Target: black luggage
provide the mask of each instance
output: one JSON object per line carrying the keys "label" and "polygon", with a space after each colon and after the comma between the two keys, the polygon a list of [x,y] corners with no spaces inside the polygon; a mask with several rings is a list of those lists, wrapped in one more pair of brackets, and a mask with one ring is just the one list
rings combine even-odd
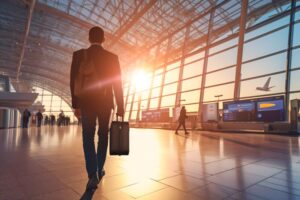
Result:
{"label": "black luggage", "polygon": [[129,124],[128,122],[120,121],[119,122],[117,118],[117,121],[113,121],[111,124],[110,131],[110,155],[128,155],[129,153]]}

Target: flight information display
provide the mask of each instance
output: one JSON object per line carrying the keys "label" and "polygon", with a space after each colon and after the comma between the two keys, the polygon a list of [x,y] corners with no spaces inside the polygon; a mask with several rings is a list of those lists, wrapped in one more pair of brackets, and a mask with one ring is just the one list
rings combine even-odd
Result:
{"label": "flight information display", "polygon": [[166,109],[150,110],[146,111],[142,111],[142,121],[147,122],[168,122],[170,120],[169,113],[169,108],[164,108]]}
{"label": "flight information display", "polygon": [[226,102],[223,103],[223,121],[262,121],[264,122],[285,121],[284,96],[278,96],[276,97],[271,97],[255,99],[238,101]]}
{"label": "flight information display", "polygon": [[285,115],[284,108],[284,100],[283,98],[277,97],[278,98],[270,99],[260,99],[257,103],[257,120],[260,121],[268,122],[279,121],[284,121],[284,113]]}
{"label": "flight information display", "polygon": [[225,102],[223,105],[223,120],[226,121],[251,121],[255,120],[255,102],[247,101],[239,101],[237,102]]}

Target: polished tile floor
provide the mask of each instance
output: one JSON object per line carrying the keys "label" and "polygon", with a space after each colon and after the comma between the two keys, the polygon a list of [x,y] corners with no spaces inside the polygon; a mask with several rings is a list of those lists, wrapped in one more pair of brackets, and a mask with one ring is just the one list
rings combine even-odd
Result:
{"label": "polished tile floor", "polygon": [[[296,137],[255,134],[238,134],[194,131],[187,136],[182,134],[176,135],[172,131],[155,129],[131,129],[131,151],[129,156],[109,156],[106,163],[106,175],[94,194],[93,199],[98,200],[184,200],[247,199],[256,200],[260,199],[281,200],[300,199],[300,138]],[[0,200],[24,199],[35,200],[78,200],[84,192],[87,179],[84,165],[81,136],[81,128],[76,126],[68,127],[46,127],[38,128],[0,130]]]}

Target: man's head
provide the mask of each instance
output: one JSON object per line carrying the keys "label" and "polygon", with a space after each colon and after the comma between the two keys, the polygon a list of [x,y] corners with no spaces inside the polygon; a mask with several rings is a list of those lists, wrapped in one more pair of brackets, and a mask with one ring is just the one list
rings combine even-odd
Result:
{"label": "man's head", "polygon": [[100,43],[100,44],[104,42],[104,33],[103,29],[97,26],[93,27],[89,30],[89,41],[92,43]]}

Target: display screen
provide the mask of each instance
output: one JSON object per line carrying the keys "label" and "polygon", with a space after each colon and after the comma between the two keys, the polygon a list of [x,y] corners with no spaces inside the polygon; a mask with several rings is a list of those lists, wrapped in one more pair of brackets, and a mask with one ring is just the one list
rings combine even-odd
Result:
{"label": "display screen", "polygon": [[276,97],[271,97],[255,99],[239,101],[227,102],[223,102],[223,121],[261,121],[265,122],[284,121],[285,117],[284,100],[284,96],[278,96]]}
{"label": "display screen", "polygon": [[226,121],[251,121],[255,120],[255,102],[247,101],[241,101],[237,102],[228,102],[224,103],[223,108],[223,120]]}
{"label": "display screen", "polygon": [[168,122],[170,120],[169,115],[169,110],[167,107],[166,109],[152,110],[146,111],[142,111],[142,121],[147,122]]}
{"label": "display screen", "polygon": [[268,122],[279,121],[284,121],[284,101],[283,97],[276,97],[278,98],[267,100],[269,99],[259,99],[257,103],[257,120],[260,121]]}

